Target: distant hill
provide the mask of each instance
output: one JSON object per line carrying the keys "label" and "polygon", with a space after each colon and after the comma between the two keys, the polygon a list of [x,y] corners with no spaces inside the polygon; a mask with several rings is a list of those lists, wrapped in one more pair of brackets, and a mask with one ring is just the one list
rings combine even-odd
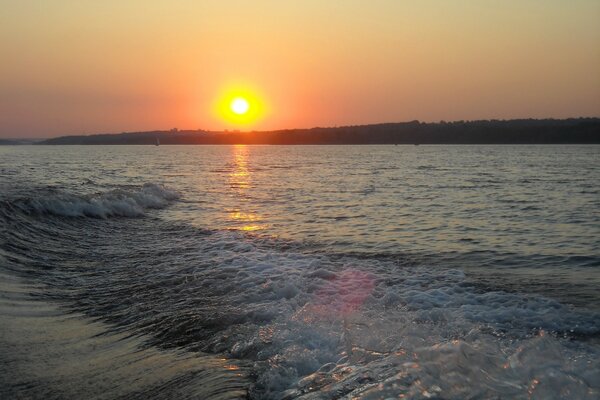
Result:
{"label": "distant hill", "polygon": [[23,145],[34,144],[40,142],[40,139],[0,139],[0,145]]}
{"label": "distant hill", "polygon": [[198,131],[182,130],[139,132],[131,132],[116,134],[103,134],[84,136],[66,136],[45,140],[39,144],[56,145],[153,145],[159,140],[161,145],[176,144],[342,144],[578,144],[600,143],[600,118],[575,118],[562,120],[548,119],[492,120],[427,123],[416,121],[409,122],[323,128],[279,130],[273,131],[231,132]]}
{"label": "distant hill", "polygon": [[0,146],[17,146],[29,144],[35,144],[39,143],[42,139],[0,139]]}

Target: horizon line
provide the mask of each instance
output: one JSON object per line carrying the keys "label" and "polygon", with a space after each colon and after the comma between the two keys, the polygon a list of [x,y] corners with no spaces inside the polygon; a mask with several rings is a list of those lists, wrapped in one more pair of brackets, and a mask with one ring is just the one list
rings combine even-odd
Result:
{"label": "horizon line", "polygon": [[417,123],[422,124],[453,124],[457,123],[490,122],[525,121],[529,120],[542,121],[548,120],[559,121],[584,119],[600,119],[600,116],[585,116],[558,118],[554,117],[534,118],[530,117],[501,119],[496,118],[488,119],[471,119],[451,120],[423,121],[418,119],[402,121],[388,122],[381,122],[327,126],[315,126],[304,128],[283,128],[259,130],[246,130],[231,128],[216,130],[197,128],[199,129],[180,129],[176,127],[167,129],[122,131],[67,134],[63,134],[55,136],[42,137],[38,136],[14,137],[0,137],[0,140],[46,140],[64,137],[81,136],[110,135],[129,134],[155,132],[193,132],[216,133],[257,133],[287,131],[307,130],[316,129],[336,129],[354,127],[377,125]]}

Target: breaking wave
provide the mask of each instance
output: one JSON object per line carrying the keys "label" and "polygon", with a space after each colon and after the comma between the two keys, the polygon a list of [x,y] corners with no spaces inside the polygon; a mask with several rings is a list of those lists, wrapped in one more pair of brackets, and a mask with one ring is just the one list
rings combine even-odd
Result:
{"label": "breaking wave", "polygon": [[145,215],[146,209],[157,209],[164,208],[180,197],[179,193],[159,184],[148,183],[137,189],[118,189],[98,194],[83,196],[57,191],[51,191],[26,199],[20,199],[8,204],[11,208],[30,214],[48,214],[67,217],[90,217],[97,218],[120,217],[139,217]]}

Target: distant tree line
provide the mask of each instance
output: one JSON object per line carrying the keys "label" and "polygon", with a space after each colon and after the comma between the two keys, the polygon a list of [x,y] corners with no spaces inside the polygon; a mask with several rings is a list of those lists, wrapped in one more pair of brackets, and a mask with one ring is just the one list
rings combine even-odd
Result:
{"label": "distant tree line", "polygon": [[155,145],[158,139],[161,145],[170,144],[275,144],[303,145],[314,144],[578,144],[600,143],[600,118],[574,118],[561,120],[547,119],[492,120],[425,123],[417,121],[340,127],[245,132],[231,131],[218,132],[198,130],[194,131],[173,129],[169,131],[134,132],[115,134],[101,134],[85,136],[66,136],[45,140],[40,144],[57,145],[67,144],[96,145]]}

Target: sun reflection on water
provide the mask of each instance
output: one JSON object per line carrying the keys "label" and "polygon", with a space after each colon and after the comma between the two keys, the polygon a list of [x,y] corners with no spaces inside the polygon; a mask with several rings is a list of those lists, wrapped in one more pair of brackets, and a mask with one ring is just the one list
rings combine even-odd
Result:
{"label": "sun reflection on water", "polygon": [[261,223],[263,217],[254,211],[252,201],[248,192],[252,187],[252,178],[251,169],[249,163],[250,149],[245,145],[234,145],[232,148],[232,157],[231,170],[228,175],[230,188],[233,190],[233,195],[236,207],[226,210],[228,219],[234,224],[233,229],[245,231],[256,231],[265,229],[267,226]]}
{"label": "sun reflection on water", "polygon": [[233,148],[233,158],[232,169],[229,175],[229,180],[231,188],[243,190],[250,187],[250,174],[248,164],[249,152],[246,145],[235,145]]}

